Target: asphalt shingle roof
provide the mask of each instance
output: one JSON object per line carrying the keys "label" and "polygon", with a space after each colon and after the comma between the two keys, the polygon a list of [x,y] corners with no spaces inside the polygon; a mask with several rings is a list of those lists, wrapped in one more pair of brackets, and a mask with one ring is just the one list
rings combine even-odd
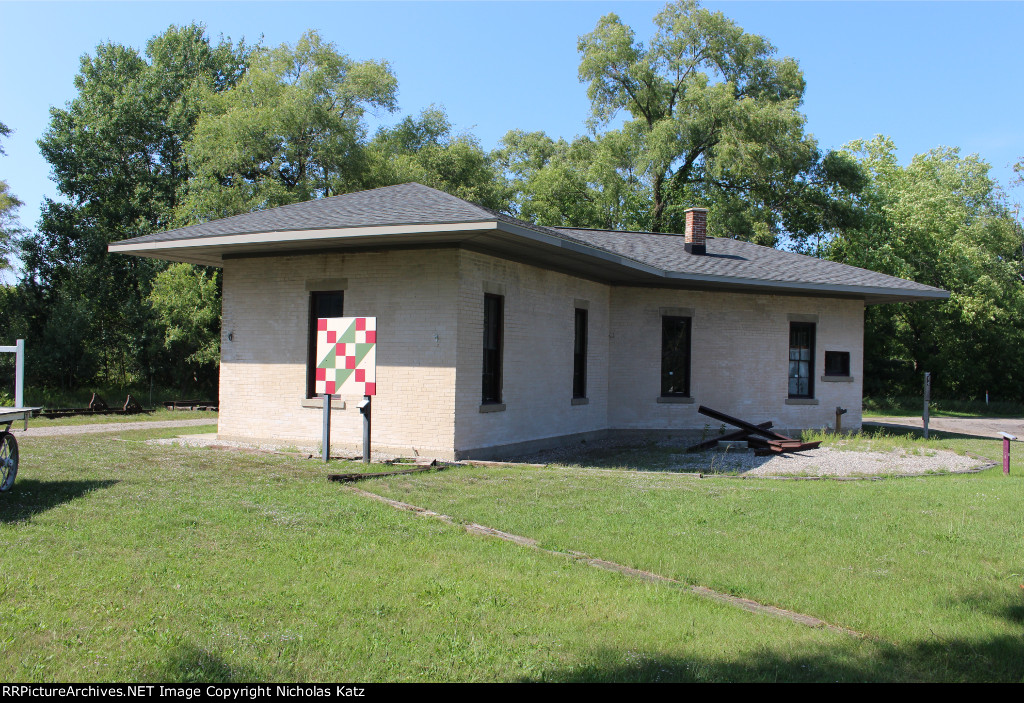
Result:
{"label": "asphalt shingle roof", "polygon": [[592,248],[680,276],[713,277],[741,281],[899,290],[932,297],[943,292],[933,287],[851,266],[726,238],[707,238],[707,255],[694,255],[684,250],[684,236],[677,235],[540,226],[514,218],[417,183],[407,183],[283,206],[234,216],[118,242],[114,246],[210,239],[222,236],[277,232],[387,226],[499,222],[534,231],[555,239]]}
{"label": "asphalt shingle roof", "polygon": [[936,290],[930,286],[852,266],[727,238],[708,237],[706,241],[707,252],[704,256],[691,254],[684,249],[685,238],[677,234],[663,234],[567,228],[553,228],[597,247],[663,270],[685,274],[783,282],[846,286],[864,286],[882,288],[895,288],[911,291]]}
{"label": "asphalt shingle roof", "polygon": [[550,229],[537,226],[469,202],[444,192],[416,183],[402,184],[296,203],[209,221],[201,224],[142,236],[122,242],[131,244],[267,232],[423,224],[444,224],[503,221],[553,234]]}

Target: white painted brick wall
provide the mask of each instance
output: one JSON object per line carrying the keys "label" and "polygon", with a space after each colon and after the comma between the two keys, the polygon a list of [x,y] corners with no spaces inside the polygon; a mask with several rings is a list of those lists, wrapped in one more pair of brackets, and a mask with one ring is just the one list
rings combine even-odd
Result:
{"label": "white painted brick wall", "polygon": [[[456,403],[456,448],[462,450],[605,429],[608,425],[608,322],[609,286],[567,275],[471,252],[462,252],[459,295],[458,388]],[[483,303],[486,283],[504,288],[503,402],[507,408],[500,412],[480,413],[482,390]],[[588,356],[587,405],[572,405],[572,386],[575,300],[588,302]]]}
{"label": "white painted brick wall", "polygon": [[[772,421],[780,429],[834,426],[836,405],[849,410],[843,418],[843,429],[858,429],[862,423],[863,303],[857,300],[631,288],[614,288],[612,294],[612,323],[610,396],[616,399],[611,406],[610,425],[617,428],[644,429],[704,428],[705,424],[719,425],[696,411],[700,404],[753,422]],[[694,404],[660,404],[661,311],[664,306],[693,309],[691,348],[691,394]],[[787,405],[788,389],[789,314],[818,315],[814,367],[814,391],[819,405]],[[852,383],[822,382],[825,351],[850,351]]]}
{"label": "white painted brick wall", "polygon": [[[434,456],[450,456],[453,444],[455,387],[456,278],[457,249],[437,250],[232,259],[224,264],[223,324],[219,436],[319,446],[321,436],[322,409],[301,407],[305,396],[309,297],[305,282],[333,278],[347,278],[344,315],[378,317],[377,393],[373,401],[373,449]],[[347,408],[332,412],[332,445],[360,453],[363,419],[354,405],[361,397],[345,398]]]}
{"label": "white painted brick wall", "polygon": [[[374,449],[450,459],[459,451],[607,429],[698,429],[713,423],[697,413],[699,403],[754,421],[770,420],[786,428],[832,426],[836,405],[849,409],[842,426],[855,430],[861,423],[863,303],[852,300],[614,287],[469,251],[443,249],[236,259],[225,261],[219,436],[316,447],[320,440],[322,410],[301,406],[305,394],[308,303],[307,280],[346,278],[345,314],[378,317],[378,394],[374,400]],[[693,308],[691,404],[659,404],[661,308]],[[504,293],[503,412],[481,413],[483,298],[488,288]],[[814,389],[819,405],[787,405],[789,314],[818,315]],[[577,300],[586,300],[589,311],[588,405],[572,405],[573,312]],[[332,444],[357,454],[363,425],[351,397],[346,410],[334,410]],[[822,383],[825,350],[850,351],[853,383]]]}

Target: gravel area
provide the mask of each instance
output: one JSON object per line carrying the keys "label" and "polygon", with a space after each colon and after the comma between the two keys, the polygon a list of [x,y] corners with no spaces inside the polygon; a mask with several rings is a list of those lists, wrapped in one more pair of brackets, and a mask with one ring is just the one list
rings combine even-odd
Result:
{"label": "gravel area", "polygon": [[690,471],[701,470],[705,473],[723,472],[752,476],[783,476],[787,475],[814,476],[913,475],[937,473],[962,472],[988,465],[988,461],[943,450],[926,450],[915,454],[903,449],[888,451],[847,451],[831,448],[819,448],[802,452],[757,458],[752,451],[708,452],[697,454],[670,455],[678,463],[674,468]]}
{"label": "gravel area", "polygon": [[817,476],[846,477],[892,475],[914,475],[968,471],[991,464],[985,459],[967,456],[952,451],[920,448],[867,451],[826,447],[795,453],[758,457],[749,449],[716,450],[692,454],[679,451],[680,443],[667,441],[646,443],[639,445],[624,445],[613,440],[604,440],[587,444],[563,447],[520,457],[519,461],[546,464],[560,464],[585,467],[658,471],[679,471],[708,474],[718,473],[747,476]]}
{"label": "gravel area", "polygon": [[[318,445],[287,445],[280,442],[270,442],[266,443],[219,440],[214,432],[202,434],[187,434],[172,438],[166,438],[147,440],[150,444],[173,445],[199,447],[211,447],[268,451],[292,452],[320,456],[320,449]],[[401,458],[397,455],[371,451],[371,462],[382,462]],[[331,459],[362,459],[361,455],[342,455],[332,454]]]}
{"label": "gravel area", "polygon": [[[639,459],[622,464],[640,470],[683,471],[693,473],[753,476],[817,476],[846,477],[892,475],[912,475],[965,472],[990,464],[987,460],[963,455],[951,451],[930,449],[878,451],[841,450],[830,447],[774,456],[758,457],[750,450],[711,451],[700,453],[667,453],[665,445],[654,444],[640,451]],[[598,458],[622,451],[623,446],[612,441],[590,443],[585,450],[578,446],[561,448],[517,458],[512,461],[540,464],[564,464],[588,466],[607,465]],[[279,443],[249,443],[217,439],[214,433],[148,440],[152,444],[216,447],[278,451],[296,451],[316,455],[320,452],[316,446],[283,446]],[[398,458],[391,454],[372,453],[372,461],[380,462]]]}
{"label": "gravel area", "polygon": [[131,430],[153,429],[187,427],[216,424],[216,418],[163,421],[119,422],[47,427],[31,427],[31,419],[28,430],[23,430],[20,421],[13,424],[11,428],[12,433],[18,436],[53,436],[98,433],[110,433]]}

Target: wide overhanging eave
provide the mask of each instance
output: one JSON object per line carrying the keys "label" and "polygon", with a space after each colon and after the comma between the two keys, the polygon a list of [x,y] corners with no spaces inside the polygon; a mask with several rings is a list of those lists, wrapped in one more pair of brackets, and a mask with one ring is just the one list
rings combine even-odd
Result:
{"label": "wide overhanging eave", "polygon": [[258,256],[283,256],[356,250],[418,248],[437,246],[461,246],[471,250],[618,285],[625,285],[786,295],[821,296],[863,299],[868,304],[947,299],[949,292],[931,288],[912,289],[892,287],[844,285],[729,277],[669,271],[551,233],[502,221],[475,222],[264,232],[137,242],[130,240],[109,245],[110,252],[218,267],[222,266],[225,259]]}

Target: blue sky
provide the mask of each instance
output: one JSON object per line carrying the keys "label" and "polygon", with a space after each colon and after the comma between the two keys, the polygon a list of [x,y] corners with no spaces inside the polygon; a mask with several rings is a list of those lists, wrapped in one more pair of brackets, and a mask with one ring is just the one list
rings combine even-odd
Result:
{"label": "blue sky", "polygon": [[[645,40],[652,32],[651,19],[664,2],[69,2],[0,2],[0,120],[16,131],[4,144],[8,156],[0,158],[0,176],[26,204],[19,212],[23,225],[34,226],[42,197],[56,193],[35,143],[47,126],[49,106],[61,106],[75,95],[72,83],[81,56],[104,40],[138,46],[173,23],[204,22],[211,36],[224,35],[275,45],[296,40],[306,28],[315,28],[355,59],[388,59],[399,81],[400,114],[382,117],[386,123],[435,103],[444,106],[458,129],[471,131],[490,149],[508,129],[543,130],[554,136],[570,137],[583,132],[588,110],[585,87],[577,81],[577,37],[592,30],[600,16],[614,11]],[[1007,187],[1013,179],[1011,165],[1024,157],[1024,97],[1020,76],[1024,55],[1024,2],[772,2],[706,2],[706,7],[723,12],[746,30],[766,36],[780,52],[798,59],[808,84],[803,110],[810,130],[826,148],[882,133],[893,137],[904,161],[935,146],[957,146],[967,153],[978,153],[992,165],[995,178]],[[1024,200],[1024,188],[1007,190],[1014,201]]]}

